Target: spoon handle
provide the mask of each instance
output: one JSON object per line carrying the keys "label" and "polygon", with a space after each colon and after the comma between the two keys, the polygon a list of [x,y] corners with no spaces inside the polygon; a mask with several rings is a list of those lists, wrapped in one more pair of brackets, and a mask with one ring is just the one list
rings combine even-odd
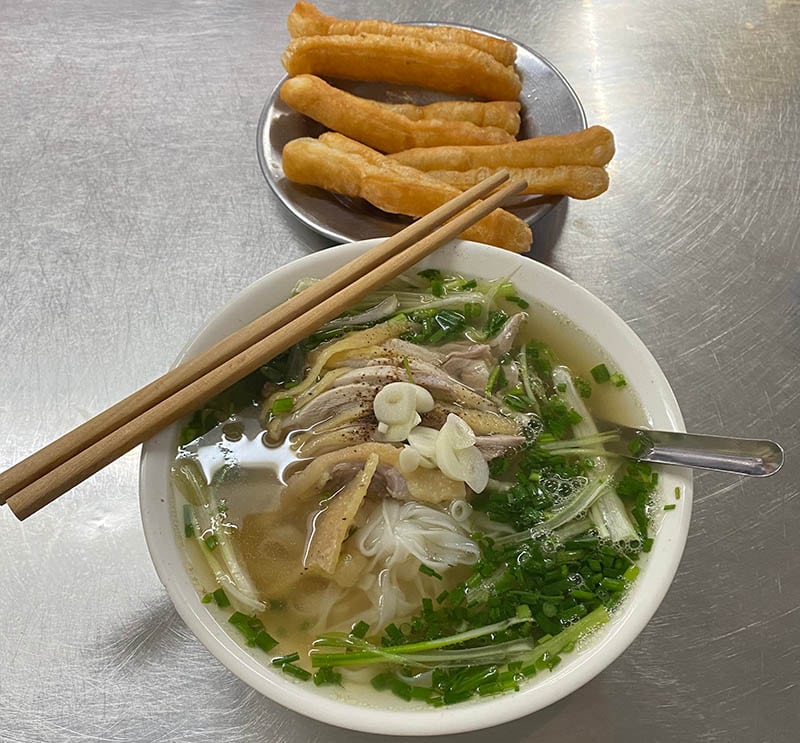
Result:
{"label": "spoon handle", "polygon": [[618,454],[641,461],[726,472],[755,477],[766,477],[775,474],[784,463],[784,452],[780,445],[771,440],[738,438],[632,428],[611,424],[620,434],[620,440],[606,445],[608,449]]}

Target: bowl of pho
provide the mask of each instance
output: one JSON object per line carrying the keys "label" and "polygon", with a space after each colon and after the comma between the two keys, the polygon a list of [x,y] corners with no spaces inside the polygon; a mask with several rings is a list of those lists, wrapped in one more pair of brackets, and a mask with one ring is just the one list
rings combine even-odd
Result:
{"label": "bowl of pho", "polygon": [[[667,380],[646,347],[622,320],[589,292],[545,265],[480,244],[457,240],[366,299],[142,447],[140,499],[145,535],[158,574],[183,620],[214,656],[254,689],[292,710],[340,727],[388,734],[429,735],[481,729],[527,715],[565,696],[593,678],[625,650],[654,614],[675,573],[685,544],[691,508],[691,476],[686,470],[652,467],[613,455],[605,447],[614,435],[600,421],[683,431],[683,419]],[[179,361],[199,352],[375,244],[366,240],[312,254],[272,272],[237,295],[186,347]]]}

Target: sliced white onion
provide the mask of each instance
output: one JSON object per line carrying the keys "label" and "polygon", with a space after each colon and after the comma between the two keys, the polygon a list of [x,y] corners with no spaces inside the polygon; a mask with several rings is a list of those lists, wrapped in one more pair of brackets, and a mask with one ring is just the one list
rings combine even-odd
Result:
{"label": "sliced white onion", "polygon": [[411,446],[405,446],[399,454],[398,463],[398,468],[402,474],[409,474],[416,470],[420,465],[421,456],[418,450]]}
{"label": "sliced white onion", "polygon": [[409,444],[415,448],[422,456],[432,461],[435,461],[435,451],[436,441],[439,434],[438,430],[429,427],[421,426],[417,426],[409,432],[408,439]]}
{"label": "sliced white onion", "polygon": [[412,419],[416,412],[417,400],[416,390],[419,386],[406,382],[393,382],[382,388],[374,398],[373,406],[376,417],[379,421],[390,425],[403,423]]}
{"label": "sliced white onion", "polygon": [[475,445],[456,449],[452,444],[453,438],[445,432],[444,426],[436,441],[436,464],[444,475],[452,479],[465,482],[474,492],[479,493],[483,491],[488,483],[489,475],[488,465]]}
{"label": "sliced white onion", "polygon": [[423,413],[430,412],[434,407],[434,400],[430,392],[425,388],[419,385],[413,385],[416,389],[416,411],[419,413]]}
{"label": "sliced white onion", "polygon": [[460,417],[450,412],[440,432],[440,436],[446,437],[449,446],[454,449],[465,449],[473,446],[476,442],[476,436],[468,424]]}

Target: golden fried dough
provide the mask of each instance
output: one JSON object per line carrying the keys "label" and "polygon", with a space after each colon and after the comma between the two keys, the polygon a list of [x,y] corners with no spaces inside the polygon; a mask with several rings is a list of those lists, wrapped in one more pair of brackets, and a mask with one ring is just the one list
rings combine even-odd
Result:
{"label": "golden fried dough", "polygon": [[300,75],[289,79],[281,86],[280,97],[292,108],[334,130],[383,152],[395,152],[415,147],[429,147],[453,144],[491,144],[513,142],[515,138],[503,129],[492,127],[480,127],[465,121],[422,120],[414,121],[403,115],[381,106],[378,102],[356,96],[334,87],[314,75]]}
{"label": "golden fried dough", "polygon": [[287,24],[291,37],[334,35],[356,35],[364,33],[388,36],[410,36],[429,41],[455,42],[468,45],[487,53],[504,65],[512,65],[516,57],[516,46],[511,42],[462,28],[442,26],[411,26],[376,20],[341,20],[321,13],[312,3],[298,2],[289,15]]}
{"label": "golden fried dough", "polygon": [[[336,193],[366,200],[384,211],[418,217],[428,213],[460,193],[458,189],[436,180],[414,169],[388,162],[386,157],[362,144],[336,133],[327,133],[319,139],[305,137],[293,140],[284,146],[282,158],[283,170],[289,180],[303,184],[317,186]],[[498,208],[464,233],[463,237],[490,244],[517,252],[525,252],[530,249],[531,233],[527,224],[508,212]]]}
{"label": "golden fried dough", "polygon": [[520,129],[520,104],[516,101],[491,101],[485,102],[448,100],[420,106],[409,103],[400,104],[382,103],[377,105],[400,114],[414,121],[436,119],[450,121],[467,121],[481,127],[498,127],[515,136]]}
{"label": "golden fried dough", "polygon": [[366,33],[353,36],[306,36],[293,39],[282,56],[282,62],[289,75],[312,74],[320,76],[421,86],[455,94],[475,96],[492,100],[515,100],[519,95],[522,83],[513,67],[504,65],[488,54],[465,44],[450,42],[431,41],[405,36],[384,36]]}
{"label": "golden fried dough", "polygon": [[[563,195],[578,199],[591,199],[607,191],[609,181],[607,171],[601,167],[576,165],[567,165],[548,168],[502,168],[508,171],[511,177],[518,176],[525,178],[529,185],[523,193],[530,194],[553,195]],[[501,169],[486,167],[464,171],[441,170],[425,171],[428,175],[463,190],[467,189]]]}
{"label": "golden fried dough", "polygon": [[571,134],[542,136],[507,144],[484,146],[452,146],[432,148],[418,148],[391,155],[396,161],[425,171],[438,170],[465,171],[484,167],[493,168],[520,168],[553,167],[561,165],[579,165],[602,166],[610,161],[615,151],[613,136],[609,130],[601,126],[594,126]]}

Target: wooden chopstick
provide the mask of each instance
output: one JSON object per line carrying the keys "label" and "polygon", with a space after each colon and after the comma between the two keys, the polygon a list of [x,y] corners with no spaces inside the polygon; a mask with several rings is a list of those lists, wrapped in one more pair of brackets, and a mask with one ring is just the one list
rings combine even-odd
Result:
{"label": "wooden chopstick", "polygon": [[353,278],[375,268],[416,240],[418,235],[436,228],[477,199],[484,196],[509,178],[505,171],[483,181],[332,273],[323,281],[318,282],[214,345],[206,351],[190,359],[0,474],[0,506],[10,497],[48,472],[202,376],[350,284]]}
{"label": "wooden chopstick", "polygon": [[[346,307],[401,273],[492,211],[508,196],[519,193],[526,187],[524,179],[514,179],[483,200],[462,211],[467,202],[477,200],[474,188],[440,208],[450,207],[444,214],[427,221],[419,220],[369,253],[376,251],[368,260],[364,254],[316,285],[346,279],[346,284],[334,292],[319,290],[314,302],[306,301],[302,305],[313,305],[287,323],[285,311],[288,301],[278,308],[278,327],[256,341],[252,341],[252,324],[235,333],[236,340],[228,340],[211,348],[240,348],[239,352],[210,364],[211,368],[184,386],[143,409],[138,397],[154,385],[149,385],[120,403],[130,402],[130,408],[139,411],[134,415],[119,415],[125,422],[94,438],[93,443],[78,450],[70,440],[63,444],[61,450],[75,452],[57,463],[40,459],[36,468],[38,474],[7,497],[7,504],[19,519],[24,519],[160,430],[196,409],[217,394],[307,336],[321,325],[340,314]],[[508,178],[507,174],[498,174],[476,192],[484,193]],[[400,244],[406,249],[377,250],[388,243],[394,244],[403,232]],[[431,232],[432,227],[457,213],[450,221]],[[92,429],[93,419],[71,433],[78,433],[82,427]],[[242,345],[238,334],[244,334],[248,342]],[[364,272],[364,265],[374,267]],[[311,291],[313,286],[296,297]],[[363,273],[354,274],[355,268]]]}

